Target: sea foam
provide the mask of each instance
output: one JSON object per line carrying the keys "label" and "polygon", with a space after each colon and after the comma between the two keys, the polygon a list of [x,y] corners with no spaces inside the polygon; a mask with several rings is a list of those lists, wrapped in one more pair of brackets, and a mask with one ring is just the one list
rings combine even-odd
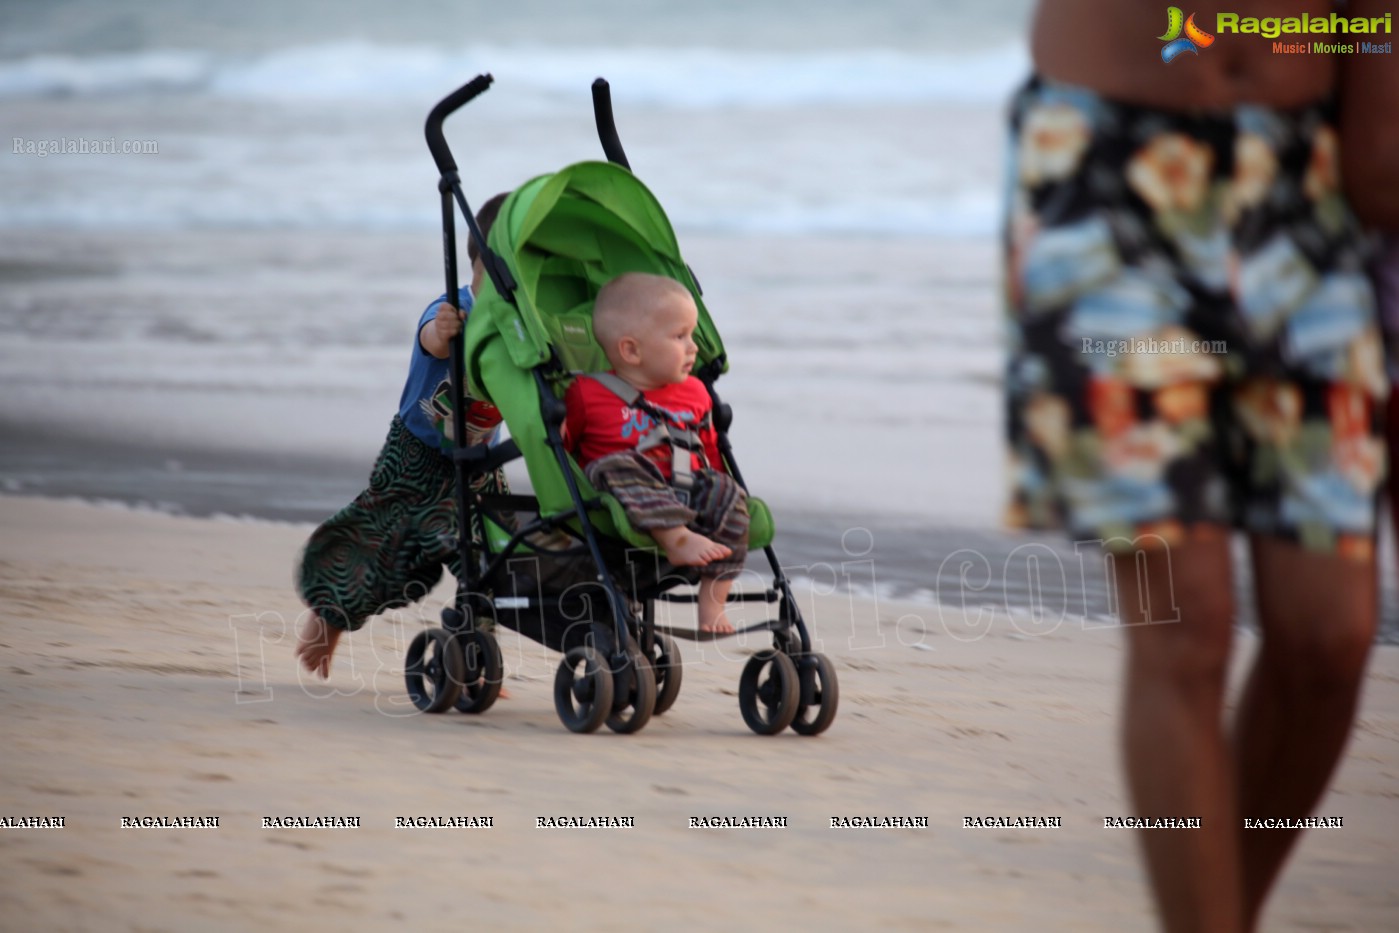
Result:
{"label": "sea foam", "polygon": [[396,100],[434,97],[479,72],[490,71],[533,105],[572,95],[601,73],[609,78],[618,102],[681,109],[939,103],[983,104],[1002,100],[1027,68],[1027,59],[1019,44],[945,55],[878,49],[768,52],[698,48],[635,48],[469,45],[456,52],[425,46],[390,46],[357,40],[287,48],[251,55],[172,49],[85,57],[45,54],[0,61],[0,99],[167,93],[187,93],[255,100]]}

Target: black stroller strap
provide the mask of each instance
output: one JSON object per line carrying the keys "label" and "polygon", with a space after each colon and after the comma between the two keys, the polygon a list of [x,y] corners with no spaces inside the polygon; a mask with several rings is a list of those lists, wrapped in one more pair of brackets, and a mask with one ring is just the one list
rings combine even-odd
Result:
{"label": "black stroller strap", "polygon": [[691,454],[697,454],[705,465],[709,466],[698,431],[710,423],[711,413],[707,412],[703,418],[691,427],[679,422],[670,414],[648,402],[643,393],[614,373],[604,372],[589,375],[631,407],[642,410],[652,417],[657,426],[638,445],[637,450],[642,453],[663,444],[670,445],[672,452],[672,472],[671,485],[687,499],[695,481],[691,460]]}

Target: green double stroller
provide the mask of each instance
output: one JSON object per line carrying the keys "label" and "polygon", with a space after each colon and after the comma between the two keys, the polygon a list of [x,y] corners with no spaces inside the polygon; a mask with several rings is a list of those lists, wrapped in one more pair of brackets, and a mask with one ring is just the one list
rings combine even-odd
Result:
{"label": "green double stroller", "polygon": [[[694,593],[672,591],[697,582],[695,569],[670,567],[650,537],[631,528],[616,500],[594,490],[562,444],[563,394],[574,376],[609,368],[591,329],[591,305],[600,286],[621,273],[640,270],[672,277],[691,289],[699,311],[695,373],[709,390],[725,469],[743,485],[727,434],[733,412],[715,396],[714,383],[728,367],[724,347],[660,203],[630,171],[613,123],[607,83],[600,78],[592,87],[595,115],[607,162],[582,162],[534,179],[509,194],[485,243],[475,222],[441,128],[446,117],[488,88],[492,77],[483,74],[442,100],[428,116],[425,136],[440,173],[446,294],[457,294],[455,214],[458,206],[479,246],[487,277],[452,356],[453,397],[461,399],[464,388],[499,407],[511,438],[500,444],[465,446],[464,405],[453,405],[459,529],[481,528],[480,542],[460,534],[462,572],[453,605],[443,610],[442,625],[416,634],[404,662],[409,698],[422,711],[482,713],[498,699],[504,670],[493,624],[510,628],[563,654],[554,682],[555,705],[562,723],[574,732],[636,732],[672,706],[680,692],[683,668],[676,638],[700,636],[656,623],[656,602],[694,603]],[[764,553],[774,578],[765,590],[731,593],[730,600],[774,605],[773,618],[740,630],[770,632],[773,645],[750,656],[739,678],[739,706],[745,723],[758,734],[820,734],[832,724],[838,705],[837,674],[828,658],[812,650],[811,639],[772,546],[773,520],[766,504],[750,495],[749,553]],[[534,495],[472,493],[473,480],[523,457]]]}

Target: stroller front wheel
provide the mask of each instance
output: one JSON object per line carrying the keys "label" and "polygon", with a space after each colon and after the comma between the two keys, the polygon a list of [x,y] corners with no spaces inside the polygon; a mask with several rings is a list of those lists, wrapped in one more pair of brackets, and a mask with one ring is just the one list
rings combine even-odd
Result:
{"label": "stroller front wheel", "polygon": [[813,652],[799,657],[796,661],[800,679],[799,702],[791,727],[797,733],[808,736],[816,735],[826,730],[834,720],[839,700],[839,688],[834,666],[827,656],[818,652]]}
{"label": "stroller front wheel", "polygon": [[633,670],[622,672],[616,683],[626,684],[627,690],[625,701],[616,694],[617,686],[614,682],[614,705],[622,706],[606,719],[606,724],[612,731],[622,734],[634,733],[644,727],[654,713],[657,705],[657,687],[654,669],[646,656],[638,651],[629,653],[627,663]]}
{"label": "stroller front wheel", "polygon": [[798,673],[789,655],[775,649],[765,649],[754,654],[745,665],[739,684],[739,705],[745,722],[751,730],[760,735],[775,735],[789,726],[796,715],[800,697]]}
{"label": "stroller front wheel", "polygon": [[556,672],[554,691],[556,710],[562,723],[571,731],[584,734],[596,731],[612,713],[614,688],[612,673],[600,655],[591,646],[581,646],[569,649]]}
{"label": "stroller front wheel", "polygon": [[654,640],[654,655],[651,660],[657,683],[657,696],[653,715],[659,716],[671,708],[678,696],[682,682],[683,666],[678,646],[673,638],[661,632],[656,632]]}
{"label": "stroller front wheel", "polygon": [[450,708],[457,702],[462,689],[464,664],[461,652],[454,639],[442,628],[422,630],[411,642],[405,660],[405,683],[410,699],[419,710],[430,713],[440,713]]}
{"label": "stroller front wheel", "polygon": [[455,702],[456,709],[466,714],[480,714],[490,708],[498,698],[503,684],[503,659],[498,643],[492,633],[477,629],[454,636],[463,660],[461,695]]}

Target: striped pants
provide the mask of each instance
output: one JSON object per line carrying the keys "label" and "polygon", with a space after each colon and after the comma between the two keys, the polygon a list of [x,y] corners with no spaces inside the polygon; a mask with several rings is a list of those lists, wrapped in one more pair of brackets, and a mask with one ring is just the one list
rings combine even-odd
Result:
{"label": "striped pants", "polygon": [[745,491],[726,473],[706,469],[698,470],[687,501],[683,500],[651,461],[635,451],[626,451],[599,458],[584,466],[585,475],[596,488],[614,496],[622,506],[633,529],[648,533],[655,529],[683,526],[732,549],[731,556],[698,568],[702,577],[729,577],[742,570],[746,558],[749,517]]}

